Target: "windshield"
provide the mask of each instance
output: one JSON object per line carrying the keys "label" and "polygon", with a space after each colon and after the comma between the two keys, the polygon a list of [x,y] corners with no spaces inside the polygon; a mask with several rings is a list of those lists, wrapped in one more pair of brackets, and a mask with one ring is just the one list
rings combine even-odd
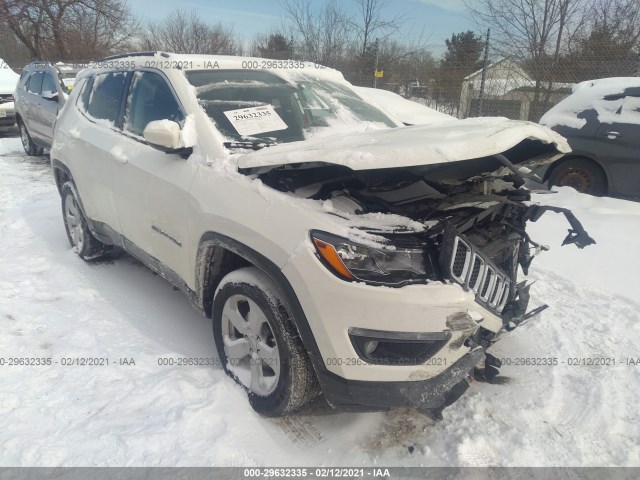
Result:
{"label": "windshield", "polygon": [[366,102],[346,86],[309,75],[299,75],[295,86],[267,71],[244,70],[186,71],[187,80],[194,86],[200,104],[221,132],[231,141],[261,143],[285,143],[307,139],[318,135],[349,131],[354,132],[393,127],[395,123],[381,111]]}

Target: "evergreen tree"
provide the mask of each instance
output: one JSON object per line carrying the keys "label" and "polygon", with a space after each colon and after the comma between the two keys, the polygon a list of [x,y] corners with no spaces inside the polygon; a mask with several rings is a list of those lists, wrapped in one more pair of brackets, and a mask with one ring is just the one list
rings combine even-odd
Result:
{"label": "evergreen tree", "polygon": [[485,44],[483,38],[472,31],[467,31],[452,35],[446,42],[447,50],[436,73],[435,90],[436,98],[439,103],[443,102],[449,105],[448,110],[456,115],[458,109],[462,85],[464,78],[482,67],[481,59]]}

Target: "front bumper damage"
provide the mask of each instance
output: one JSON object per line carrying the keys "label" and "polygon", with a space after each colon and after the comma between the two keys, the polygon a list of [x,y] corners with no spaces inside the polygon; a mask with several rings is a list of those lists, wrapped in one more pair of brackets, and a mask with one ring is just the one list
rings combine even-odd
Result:
{"label": "front bumper damage", "polygon": [[389,382],[390,381],[359,381],[345,379],[326,370],[320,373],[319,378],[326,398],[333,407],[345,411],[367,411],[386,410],[399,407],[409,407],[433,414],[438,412],[458,399],[464,392],[468,386],[467,379],[472,376],[475,367],[483,362],[485,355],[484,348],[478,347],[461,358],[454,364],[435,377],[426,380]]}

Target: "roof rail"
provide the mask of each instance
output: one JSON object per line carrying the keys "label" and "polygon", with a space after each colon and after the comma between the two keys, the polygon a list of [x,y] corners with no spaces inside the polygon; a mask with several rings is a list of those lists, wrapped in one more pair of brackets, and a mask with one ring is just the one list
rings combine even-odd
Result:
{"label": "roof rail", "polygon": [[141,52],[133,52],[108,56],[96,61],[96,63],[106,61],[130,57],[143,56],[153,56],[157,54],[167,58],[169,57],[169,54],[165,52],[155,51],[143,51]]}

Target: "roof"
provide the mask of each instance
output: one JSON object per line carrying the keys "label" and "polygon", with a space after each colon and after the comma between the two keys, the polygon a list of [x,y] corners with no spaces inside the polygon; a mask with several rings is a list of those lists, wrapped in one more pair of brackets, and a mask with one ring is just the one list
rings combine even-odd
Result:
{"label": "roof", "polygon": [[196,70],[219,69],[223,70],[232,69],[267,70],[273,72],[277,72],[279,76],[288,79],[296,73],[302,73],[311,74],[318,77],[329,78],[340,81],[345,81],[342,73],[334,69],[310,62],[295,60],[277,60],[264,58],[226,55],[180,54],[159,51],[153,52],[146,51],[129,53],[104,58],[104,59],[89,63],[89,69],[120,69],[124,70],[132,68],[153,68],[161,70]]}
{"label": "roof", "polygon": [[[504,63],[510,62],[518,69],[520,73],[529,78],[522,68],[510,57],[504,57],[499,60],[495,62],[490,63],[487,67],[487,69],[493,69]],[[468,75],[463,80],[470,80],[474,77],[481,75],[484,69],[480,69]]]}

